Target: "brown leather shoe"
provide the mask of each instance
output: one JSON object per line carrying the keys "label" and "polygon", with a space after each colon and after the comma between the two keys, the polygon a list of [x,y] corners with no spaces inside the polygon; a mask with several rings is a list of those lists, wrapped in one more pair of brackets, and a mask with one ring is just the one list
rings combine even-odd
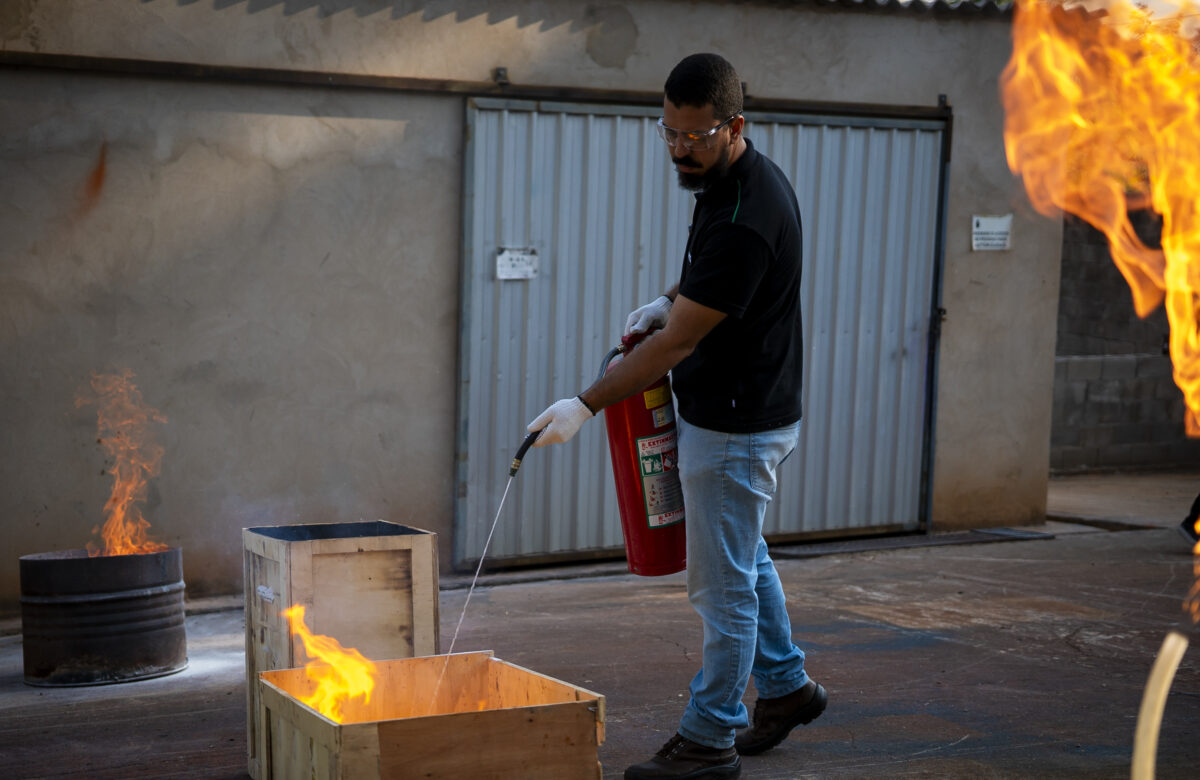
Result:
{"label": "brown leather shoe", "polygon": [[735,748],[718,749],[696,743],[676,733],[660,750],[656,756],[648,761],[627,768],[624,774],[625,780],[734,780],[740,776],[740,758]]}
{"label": "brown leather shoe", "polygon": [[736,751],[742,755],[754,755],[767,751],[780,743],[792,729],[801,724],[807,724],[821,715],[827,705],[827,693],[823,687],[810,679],[803,687],[785,696],[767,699],[759,698],[756,703],[751,727],[738,735],[735,741]]}

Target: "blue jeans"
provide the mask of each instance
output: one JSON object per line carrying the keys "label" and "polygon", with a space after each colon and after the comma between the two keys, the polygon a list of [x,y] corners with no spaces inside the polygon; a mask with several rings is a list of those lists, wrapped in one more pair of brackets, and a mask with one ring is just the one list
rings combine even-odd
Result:
{"label": "blue jeans", "polygon": [[760,698],[774,698],[791,693],[807,683],[803,652],[792,642],[790,622],[780,581],[761,534],[764,513],[776,490],[776,469],[797,445],[799,423],[760,433],[728,434],[695,427],[678,418],[679,468],[686,513],[687,541],[687,583],[690,602],[703,621],[704,637],[702,667],[690,684],[691,697],[680,723],[679,734],[695,742],[720,749],[732,746],[736,730],[748,726],[747,710],[741,700],[752,674]]}

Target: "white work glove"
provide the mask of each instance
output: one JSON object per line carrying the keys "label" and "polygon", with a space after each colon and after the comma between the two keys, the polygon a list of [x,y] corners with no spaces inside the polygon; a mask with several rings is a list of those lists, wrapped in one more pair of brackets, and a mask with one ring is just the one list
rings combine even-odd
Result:
{"label": "white work glove", "polygon": [[542,430],[541,434],[532,446],[536,447],[565,442],[571,439],[583,424],[594,415],[578,397],[558,400],[544,411],[528,425],[527,430],[531,432]]}
{"label": "white work glove", "polygon": [[655,327],[661,328],[665,326],[672,306],[672,301],[664,295],[659,297],[652,302],[637,309],[628,315],[624,335],[628,335],[632,333],[643,333]]}

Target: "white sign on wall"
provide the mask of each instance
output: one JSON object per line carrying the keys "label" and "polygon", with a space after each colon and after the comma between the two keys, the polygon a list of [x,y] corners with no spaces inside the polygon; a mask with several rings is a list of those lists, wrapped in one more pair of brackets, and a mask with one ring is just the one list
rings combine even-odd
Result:
{"label": "white sign on wall", "polygon": [[497,251],[496,262],[496,280],[524,280],[536,278],[538,274],[538,255],[536,249],[520,249],[502,248]]}
{"label": "white sign on wall", "polygon": [[1003,215],[973,215],[972,220],[972,251],[1002,251],[1011,249],[1011,230],[1013,214]]}

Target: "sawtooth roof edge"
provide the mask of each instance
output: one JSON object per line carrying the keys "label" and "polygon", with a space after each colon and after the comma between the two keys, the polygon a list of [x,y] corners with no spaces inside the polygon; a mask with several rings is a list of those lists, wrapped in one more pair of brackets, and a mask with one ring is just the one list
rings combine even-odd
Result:
{"label": "sawtooth roof edge", "polygon": [[832,6],[864,11],[904,12],[965,15],[1011,16],[1015,0],[806,0],[813,4],[826,7]]}

